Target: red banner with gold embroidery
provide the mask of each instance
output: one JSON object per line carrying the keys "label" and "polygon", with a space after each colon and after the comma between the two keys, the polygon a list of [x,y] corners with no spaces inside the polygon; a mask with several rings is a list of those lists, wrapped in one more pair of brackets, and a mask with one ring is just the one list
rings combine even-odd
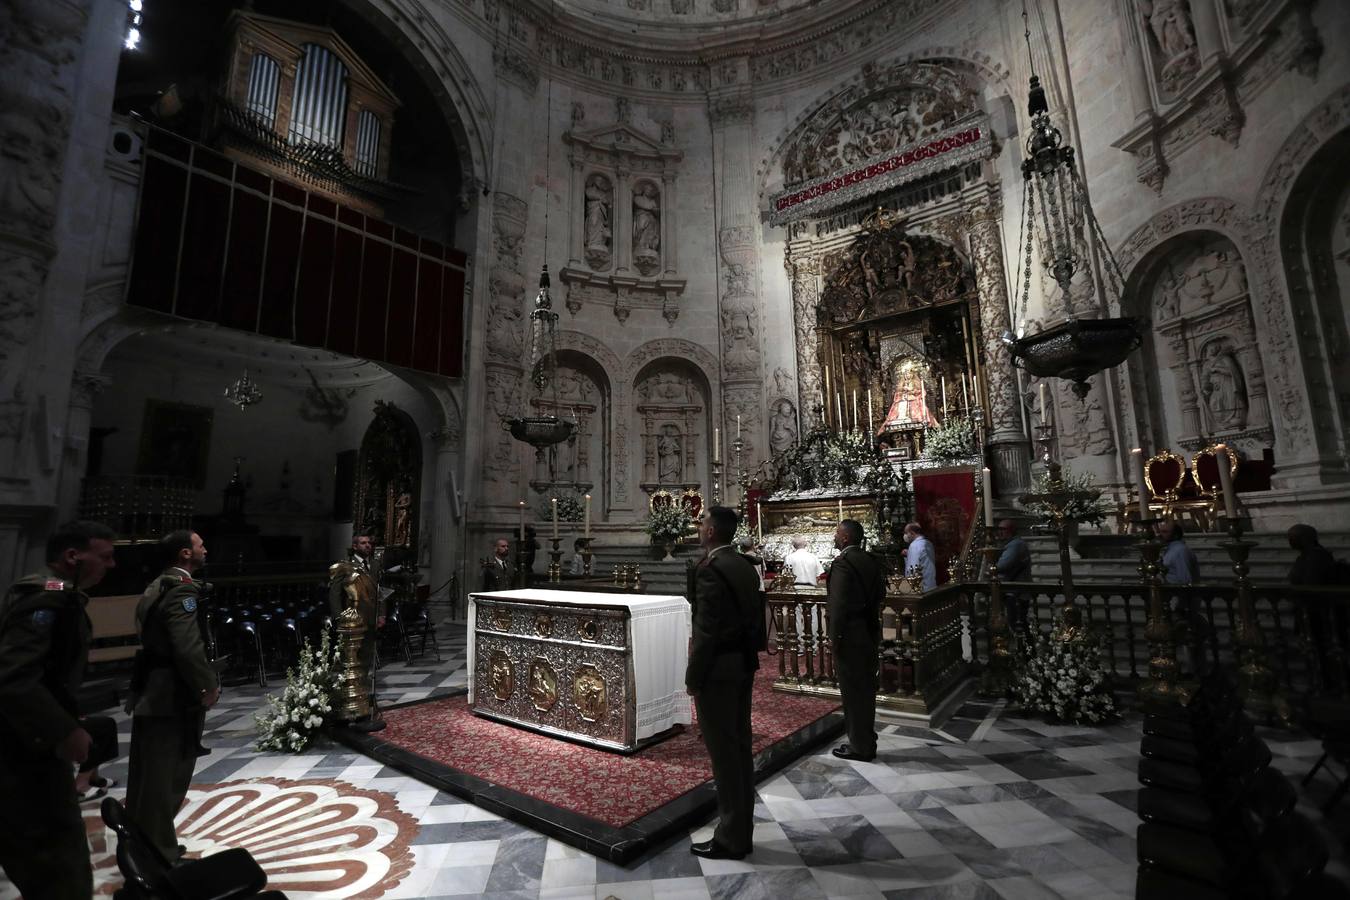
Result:
{"label": "red banner with gold embroidery", "polygon": [[948,564],[952,557],[960,554],[967,545],[971,528],[976,519],[975,469],[971,468],[913,471],[912,486],[917,520],[926,535],[933,543],[936,556],[938,584],[946,583],[948,579]]}

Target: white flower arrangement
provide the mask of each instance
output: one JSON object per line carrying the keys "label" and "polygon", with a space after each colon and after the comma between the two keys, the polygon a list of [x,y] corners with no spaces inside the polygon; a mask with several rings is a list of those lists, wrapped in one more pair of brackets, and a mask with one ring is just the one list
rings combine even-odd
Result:
{"label": "white flower arrangement", "polygon": [[329,721],[334,711],[333,698],[339,666],[339,653],[326,631],[318,648],[314,650],[307,639],[300,651],[297,668],[288,669],[285,689],[280,697],[272,695],[267,696],[268,709],[257,714],[258,738],[254,747],[260,751],[300,752],[307,748],[314,738]]}
{"label": "white flower arrangement", "polygon": [[1101,640],[1089,633],[1075,640],[1059,640],[1045,634],[1038,634],[1030,645],[1025,645],[1016,657],[1016,676],[1013,686],[1013,693],[1027,709],[1044,713],[1066,722],[1082,722],[1101,723],[1117,715],[1117,710],[1107,674],[1101,662]]}
{"label": "white flower arrangement", "polygon": [[930,428],[925,432],[922,457],[927,459],[946,460],[964,459],[976,454],[974,429],[969,419],[953,416],[940,426]]}
{"label": "white flower arrangement", "polygon": [[680,541],[693,527],[688,512],[684,507],[674,503],[655,506],[651,509],[647,520],[643,527],[655,542],[660,543]]}

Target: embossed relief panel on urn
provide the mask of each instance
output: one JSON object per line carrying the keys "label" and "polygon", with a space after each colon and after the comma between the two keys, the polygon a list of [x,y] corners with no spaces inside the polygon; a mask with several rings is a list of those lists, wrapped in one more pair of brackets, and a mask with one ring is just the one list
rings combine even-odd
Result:
{"label": "embossed relief panel on urn", "polygon": [[1230,240],[1212,233],[1190,233],[1171,242],[1158,254],[1146,280],[1142,297],[1149,303],[1153,329],[1150,351],[1158,376],[1145,381],[1151,384],[1150,417],[1156,446],[1178,445],[1194,449],[1208,438],[1227,438],[1249,454],[1269,445],[1272,435],[1265,371],[1252,315],[1246,264]]}

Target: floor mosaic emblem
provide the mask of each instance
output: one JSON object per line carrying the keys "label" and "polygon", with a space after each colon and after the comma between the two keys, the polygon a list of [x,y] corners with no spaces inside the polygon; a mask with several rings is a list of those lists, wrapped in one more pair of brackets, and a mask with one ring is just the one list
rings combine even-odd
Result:
{"label": "floor mosaic emblem", "polygon": [[[176,820],[177,834],[191,856],[208,856],[231,847],[247,848],[268,875],[268,889],[284,891],[293,900],[311,897],[379,898],[397,886],[411,871],[415,859],[409,846],[419,830],[415,818],[400,810],[394,796],[381,791],[357,788],[337,779],[303,779],[257,778],[212,785],[194,784]],[[93,811],[86,811],[99,894],[110,894],[121,883],[114,857],[115,845]]]}

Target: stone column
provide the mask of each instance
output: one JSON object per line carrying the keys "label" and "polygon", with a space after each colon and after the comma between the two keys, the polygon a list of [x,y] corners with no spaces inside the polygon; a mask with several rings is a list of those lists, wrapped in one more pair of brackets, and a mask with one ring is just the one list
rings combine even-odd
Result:
{"label": "stone column", "polygon": [[[426,437],[435,453],[431,507],[425,519],[427,528],[426,540],[430,557],[430,582],[433,587],[445,584],[455,572],[455,561],[463,558],[455,522],[454,509],[458,500],[452,493],[456,486],[462,487],[458,480],[462,430],[459,422],[455,421],[427,433]],[[467,573],[461,569],[458,573],[461,579],[461,588]]]}
{"label": "stone column", "polygon": [[614,198],[613,235],[612,239],[615,259],[614,268],[616,274],[628,275],[633,256],[632,211],[632,196],[631,171],[620,166],[615,173]]}
{"label": "stone column", "polygon": [[570,256],[568,266],[572,268],[580,268],[583,257],[585,204],[584,189],[584,179],[581,156],[574,150],[569,155],[571,181],[570,186],[570,211],[568,225],[568,239]]}
{"label": "stone column", "polygon": [[733,443],[739,418],[744,448],[741,459],[743,465],[751,465],[761,457],[764,393],[762,372],[761,319],[757,293],[758,243],[756,229],[756,196],[751,180],[755,165],[751,155],[754,106],[750,93],[739,86],[749,82],[748,57],[722,63],[718,77],[725,86],[710,97],[710,120],[713,128],[715,192],[719,195],[717,232],[720,267],[719,321],[721,365],[723,484],[724,504],[733,505],[740,500]]}
{"label": "stone column", "polygon": [[1122,33],[1122,44],[1125,60],[1125,68],[1135,125],[1143,124],[1151,120],[1154,114],[1147,64],[1147,49],[1141,45],[1142,38],[1133,9],[1127,3],[1123,6],[1119,20]]}
{"label": "stone column", "polygon": [[112,381],[108,376],[95,373],[76,371],[73,377],[67,414],[56,516],[57,521],[66,521],[74,518],[79,504],[83,478],[87,467],[90,428],[94,401]]}
{"label": "stone column", "polygon": [[823,415],[823,390],[821,368],[818,355],[817,313],[819,298],[819,262],[815,257],[804,255],[797,259],[790,249],[785,259],[785,266],[789,271],[792,283],[792,301],[796,366],[798,387],[797,409],[799,413],[801,435],[820,425]]}
{"label": "stone column", "polygon": [[1001,203],[998,194],[992,189],[973,204],[969,235],[979,298],[986,381],[991,431],[988,441],[997,475],[998,497],[1006,502],[1028,491],[1030,486],[1030,444],[1023,430],[1016,376],[1008,350],[1001,336],[1011,328],[1000,225]]}
{"label": "stone column", "polygon": [[1224,55],[1223,45],[1216,4],[1217,0],[1190,0],[1191,13],[1194,24],[1199,58],[1202,66],[1207,66],[1221,59]]}
{"label": "stone column", "polygon": [[662,190],[660,210],[662,218],[662,245],[661,249],[664,273],[673,276],[677,270],[677,247],[676,206],[674,199],[675,172],[667,170],[662,173]]}
{"label": "stone column", "polygon": [[1173,373],[1174,385],[1179,395],[1181,404],[1181,434],[1176,436],[1176,440],[1187,440],[1199,435],[1202,431],[1198,398],[1187,343],[1181,329],[1160,336],[1167,341],[1172,358],[1172,363],[1169,367]]}

